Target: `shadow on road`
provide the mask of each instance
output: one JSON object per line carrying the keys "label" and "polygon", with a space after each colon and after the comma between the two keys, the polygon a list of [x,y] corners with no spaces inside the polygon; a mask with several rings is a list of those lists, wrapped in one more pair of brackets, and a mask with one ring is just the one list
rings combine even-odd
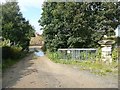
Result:
{"label": "shadow on road", "polygon": [[20,79],[24,76],[33,73],[31,72],[35,72],[35,70],[34,69],[30,69],[30,66],[31,68],[34,63],[32,62],[33,60],[34,55],[33,52],[30,56],[26,57],[22,60],[18,62],[18,63],[14,65],[3,73],[2,78],[3,78],[2,83],[2,87],[4,88],[8,88],[13,86],[16,85],[17,82],[21,80]]}

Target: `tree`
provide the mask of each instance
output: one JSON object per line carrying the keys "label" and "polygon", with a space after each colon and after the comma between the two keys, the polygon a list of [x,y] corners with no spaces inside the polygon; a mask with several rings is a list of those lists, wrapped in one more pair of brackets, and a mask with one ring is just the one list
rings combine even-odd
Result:
{"label": "tree", "polygon": [[119,3],[105,2],[89,2],[91,3],[83,2],[79,2],[81,3],[75,2],[45,2],[43,5],[43,11],[41,19],[39,21],[40,24],[43,28],[43,33],[45,40],[45,47],[50,50],[52,51],[56,51],[59,48],[75,48],[94,47],[99,47],[98,42],[105,34],[109,36],[114,35],[114,31],[118,24],[120,24],[120,22]]}
{"label": "tree", "polygon": [[[0,37],[2,37],[2,13],[0,13]],[[2,4],[0,2],[0,12],[2,12]]]}
{"label": "tree", "polygon": [[21,46],[23,49],[24,51],[27,48],[28,49],[29,42],[31,37],[34,33],[35,31],[31,25],[30,25],[28,20],[27,22],[20,11],[20,9],[17,2],[16,1],[12,2],[9,1],[3,4],[2,5],[2,34],[3,38],[8,39],[9,39],[11,43],[11,47],[13,45],[17,46]]}

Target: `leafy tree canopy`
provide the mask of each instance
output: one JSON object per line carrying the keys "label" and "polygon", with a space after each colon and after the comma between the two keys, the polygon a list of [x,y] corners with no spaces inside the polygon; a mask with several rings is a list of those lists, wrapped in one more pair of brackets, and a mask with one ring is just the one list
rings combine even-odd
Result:
{"label": "leafy tree canopy", "polygon": [[7,3],[2,4],[2,18],[1,16],[2,22],[2,37],[6,39],[9,39],[12,47],[12,45],[20,46],[24,49],[22,50],[28,49],[29,43],[31,37],[34,33],[35,31],[31,25],[30,25],[29,21],[25,21],[27,20],[25,19],[20,11],[20,9],[18,5],[18,2],[14,1],[16,0],[12,1],[11,0],[9,1],[5,2]]}
{"label": "leafy tree canopy", "polygon": [[113,32],[120,23],[120,2],[112,3],[114,2],[89,2],[91,3],[85,2],[44,2],[42,10],[43,10],[42,16],[39,21],[40,24],[43,28],[43,33],[45,41],[45,47],[50,50],[53,51],[57,50],[59,48],[77,48],[98,47],[98,42],[105,34],[109,36],[116,34]]}

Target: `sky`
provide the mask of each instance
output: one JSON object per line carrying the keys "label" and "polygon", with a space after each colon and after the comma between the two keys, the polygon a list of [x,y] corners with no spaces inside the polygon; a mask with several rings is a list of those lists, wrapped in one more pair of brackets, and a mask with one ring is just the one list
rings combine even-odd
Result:
{"label": "sky", "polygon": [[20,7],[22,14],[23,12],[23,17],[25,17],[28,21],[29,19],[30,24],[33,25],[36,31],[37,32],[41,34],[42,34],[42,31],[40,30],[41,26],[39,25],[38,20],[40,19],[42,11],[42,5],[44,1],[45,0],[18,0],[18,3]]}
{"label": "sky", "polygon": [[[20,5],[20,11],[22,12],[24,19],[25,17],[27,21],[28,19],[30,23],[33,27],[34,25],[34,27],[37,33],[38,32],[40,34],[42,34],[42,31],[40,30],[41,26],[39,25],[38,20],[40,19],[42,11],[42,5],[44,1],[45,0],[17,0],[18,2],[19,7]],[[5,2],[5,0],[2,0],[2,2]]]}

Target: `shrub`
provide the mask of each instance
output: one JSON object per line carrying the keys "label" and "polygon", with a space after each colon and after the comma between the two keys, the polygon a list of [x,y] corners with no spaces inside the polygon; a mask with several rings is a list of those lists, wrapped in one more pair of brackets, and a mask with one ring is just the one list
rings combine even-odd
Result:
{"label": "shrub", "polygon": [[12,58],[10,59],[16,59],[20,57],[21,49],[20,47],[13,47],[5,46],[3,47],[2,48],[2,58],[3,60],[8,59]]}
{"label": "shrub", "polygon": [[0,46],[8,46],[9,44],[9,40],[3,40],[5,41],[0,41]]}
{"label": "shrub", "polygon": [[2,59],[6,59],[11,58],[11,48],[9,46],[5,46],[3,47],[2,48]]}
{"label": "shrub", "polygon": [[114,48],[112,52],[112,58],[115,63],[118,59],[118,49],[116,48]]}
{"label": "shrub", "polygon": [[3,47],[2,48],[2,67],[3,71],[11,66],[16,63],[21,59],[27,55],[27,52],[25,51],[20,51],[23,49],[19,47],[13,47],[5,46]]}
{"label": "shrub", "polygon": [[44,44],[41,49],[42,49],[43,52],[46,52],[46,46]]}

